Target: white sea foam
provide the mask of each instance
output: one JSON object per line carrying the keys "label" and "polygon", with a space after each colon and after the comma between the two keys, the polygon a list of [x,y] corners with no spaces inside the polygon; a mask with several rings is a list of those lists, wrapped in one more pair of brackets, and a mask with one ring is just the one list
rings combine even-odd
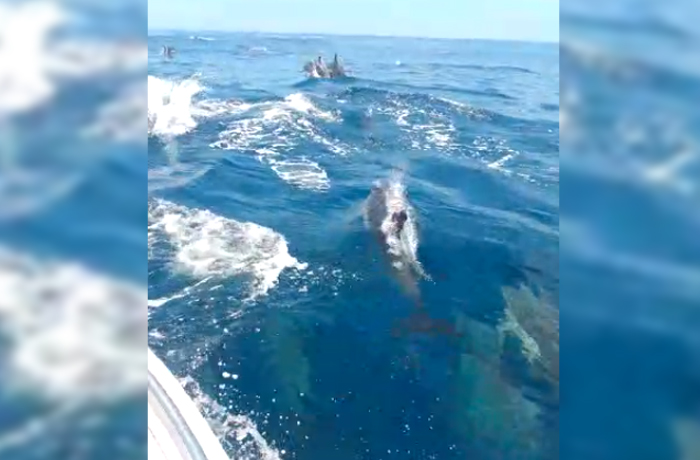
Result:
{"label": "white sea foam", "polygon": [[433,122],[423,125],[416,125],[412,128],[414,132],[421,133],[425,138],[426,148],[437,148],[443,150],[449,150],[453,148],[453,136],[456,131],[455,127],[450,122],[437,120]]}
{"label": "white sea foam", "polygon": [[0,116],[13,114],[35,109],[50,100],[58,90],[55,77],[78,79],[87,78],[106,72],[122,72],[145,68],[147,64],[147,49],[145,44],[128,44],[99,41],[85,38],[69,40],[52,36],[59,28],[71,26],[72,13],[60,3],[48,0],[25,2],[0,4],[0,62],[13,64],[0,66],[0,81],[4,82],[0,88]]}
{"label": "white sea foam", "polygon": [[3,357],[4,375],[17,385],[16,389],[26,391],[56,401],[75,399],[86,400],[113,399],[138,390],[145,384],[143,372],[145,361],[143,349],[146,326],[144,311],[147,296],[145,290],[99,274],[77,264],[40,260],[0,247],[0,333],[9,343],[7,355]]}
{"label": "white sea foam", "polygon": [[[397,125],[406,133],[410,136],[413,150],[434,150],[449,151],[455,148],[454,139],[456,128],[448,118],[441,114],[424,110],[409,106],[402,102],[394,100],[387,106],[378,108],[379,112],[394,117]],[[424,120],[422,123],[415,122],[415,117],[419,117]]]}
{"label": "white sea foam", "polygon": [[297,187],[319,191],[327,190],[330,186],[330,180],[327,173],[319,163],[306,156],[297,156],[294,151],[300,143],[310,141],[335,154],[345,155],[349,150],[341,144],[323,136],[314,125],[311,119],[319,119],[327,121],[338,121],[333,113],[321,110],[306,96],[300,93],[295,93],[281,101],[259,104],[251,107],[259,110],[259,115],[234,121],[223,131],[219,133],[219,140],[210,145],[214,148],[233,150],[246,150],[256,152],[260,161],[268,164],[278,177],[288,183]]}
{"label": "white sea foam", "polygon": [[336,116],[332,113],[321,109],[314,105],[312,101],[308,97],[301,93],[293,93],[285,98],[284,105],[296,111],[311,115],[315,117],[331,121],[337,121]]}
{"label": "white sea foam", "polygon": [[688,148],[671,157],[654,165],[650,166],[645,165],[642,169],[642,176],[651,183],[656,184],[662,184],[688,195],[693,194],[697,189],[696,181],[685,178],[680,174],[686,170],[688,165],[697,164],[700,157],[696,149]]}
{"label": "white sea foam", "polygon": [[196,101],[191,107],[191,113],[194,117],[201,118],[208,118],[243,112],[253,107],[253,104],[244,103],[236,100],[229,100],[203,99],[205,100]]}
{"label": "white sea foam", "polygon": [[172,263],[174,269],[198,279],[230,277],[243,275],[251,278],[249,289],[251,299],[265,294],[276,285],[281,272],[288,268],[304,269],[306,265],[301,263],[289,254],[287,243],[282,235],[268,228],[249,222],[240,222],[217,215],[207,210],[192,209],[158,199],[149,203],[149,232],[152,236],[152,242],[158,233],[166,237],[173,250]]}
{"label": "white sea foam", "polygon": [[[519,157],[520,153],[509,146],[506,140],[489,137],[479,136],[472,141],[471,150],[474,159],[480,162],[489,168],[509,175],[514,173],[515,168],[507,168],[506,165]],[[517,171],[515,174],[526,179],[530,178],[525,174]]]}
{"label": "white sea foam", "polygon": [[303,189],[317,190],[317,191],[330,189],[330,181],[325,170],[315,162],[303,157],[297,160],[277,160],[273,157],[268,160],[274,172],[284,181]]}
{"label": "white sea foam", "polygon": [[196,79],[186,79],[178,82],[174,82],[149,75],[148,80],[148,132],[152,135],[167,137],[173,137],[182,135],[196,128],[197,124],[192,115],[192,98],[204,89]]}
{"label": "white sea foam", "polygon": [[488,167],[492,169],[503,170],[503,167],[505,163],[514,158],[514,154],[509,153],[498,159],[486,165]]}
{"label": "white sea foam", "polygon": [[149,75],[148,80],[148,134],[168,139],[183,135],[195,129],[198,125],[198,120],[215,117],[247,110],[253,106],[234,100],[221,100],[209,99],[195,100],[195,96],[205,91],[205,87],[200,84],[199,80],[195,77],[174,81]]}
{"label": "white sea foam", "polygon": [[46,409],[24,423],[0,433],[0,458],[5,450],[41,439],[78,412],[113,403],[140,394],[146,386],[144,340],[147,327],[145,314],[146,290],[125,282],[98,273],[79,264],[37,258],[0,246],[0,340],[4,343],[0,355],[0,391],[21,399],[33,399]]}
{"label": "white sea foam", "polygon": [[238,460],[281,460],[284,451],[280,451],[271,446],[262,435],[253,421],[248,416],[231,414],[227,409],[201,390],[197,382],[190,376],[181,379],[181,383],[193,400],[226,450]]}

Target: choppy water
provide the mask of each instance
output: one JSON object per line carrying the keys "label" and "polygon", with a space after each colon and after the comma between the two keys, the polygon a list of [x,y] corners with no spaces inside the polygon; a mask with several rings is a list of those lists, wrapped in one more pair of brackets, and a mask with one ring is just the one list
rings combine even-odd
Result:
{"label": "choppy water", "polygon": [[0,86],[0,364],[0,459],[93,458],[131,459],[146,455],[146,421],[144,415],[146,320],[144,311],[147,294],[145,257],[146,140],[145,135],[147,50],[145,40],[138,41],[134,31],[145,30],[145,15],[134,9],[85,4],[69,6],[52,2],[4,2],[0,4],[0,46],[2,82]]}
{"label": "choppy water", "polygon": [[[107,7],[82,2],[82,20],[44,49],[24,50],[49,66],[7,65],[0,95],[0,139],[0,458],[134,458],[145,455],[143,307],[146,298],[143,227],[148,225],[150,343],[182,379],[234,458],[465,458],[515,458],[514,449],[531,458],[549,458],[559,434],[563,459],[697,459],[699,398],[697,194],[698,125],[697,10],[690,2],[623,1],[563,3],[560,107],[557,46],[506,43],[245,35],[152,37],[148,104],[159,120],[145,150],[145,45],[133,39],[145,29],[145,16],[133,2]],[[389,275],[387,261],[363,220],[362,204],[375,180],[390,177],[395,169],[403,170],[404,185],[415,211],[416,239],[407,242],[432,280],[418,282],[420,299]],[[41,34],[51,11],[25,11],[21,17],[2,3],[2,49]],[[306,58],[336,51],[346,58],[355,78],[339,82],[306,82],[298,71]],[[563,131],[562,273],[568,288],[558,291],[558,124]],[[561,414],[558,409],[558,295],[565,320],[565,392]],[[165,42],[180,50],[174,62],[165,62],[156,54]],[[162,93],[176,103],[158,111]]]}
{"label": "choppy water", "polygon": [[[359,459],[422,458],[555,459],[558,436],[558,339],[559,52],[557,45],[498,42],[241,34],[174,34],[149,36],[149,343],[194,394],[233,458]],[[388,221],[374,225],[365,203],[376,181],[386,181],[387,208],[410,210],[402,237],[379,244]],[[304,61],[322,53],[330,58],[337,51],[352,74],[338,81],[307,80],[300,71]],[[158,56],[163,44],[178,50],[173,61]]]}

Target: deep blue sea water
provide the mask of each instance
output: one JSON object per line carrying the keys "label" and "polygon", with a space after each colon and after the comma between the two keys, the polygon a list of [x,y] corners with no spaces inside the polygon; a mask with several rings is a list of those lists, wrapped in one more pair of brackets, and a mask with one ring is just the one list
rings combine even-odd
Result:
{"label": "deep blue sea water", "polygon": [[697,56],[700,51],[697,29],[698,9],[692,2],[676,1],[666,3],[635,0],[614,2],[563,2],[561,16],[561,181],[561,276],[566,287],[560,292],[564,328],[562,370],[565,382],[561,408],[561,457],[568,459],[682,459],[699,457],[700,409],[700,314],[698,222],[699,114],[697,102],[700,78]]}
{"label": "deep blue sea water", "polygon": [[[149,343],[196,398],[233,458],[356,459],[542,459],[558,457],[559,48],[553,44],[387,38],[174,32],[149,35]],[[412,208],[410,225],[417,230],[417,258],[432,280],[418,280],[417,291],[403,291],[381,246],[363,221],[363,205],[377,180],[388,180],[403,206],[402,187]],[[308,80],[300,71],[305,61],[323,53],[329,60],[337,51],[352,74],[335,81]],[[173,60],[158,55],[163,44],[177,49]]]}

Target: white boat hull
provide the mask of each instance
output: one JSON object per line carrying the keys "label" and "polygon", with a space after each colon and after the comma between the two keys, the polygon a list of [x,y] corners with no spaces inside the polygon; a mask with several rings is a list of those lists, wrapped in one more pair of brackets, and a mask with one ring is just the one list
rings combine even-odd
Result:
{"label": "white boat hull", "polygon": [[149,348],[148,355],[148,453],[150,460],[229,460],[225,451],[194,403],[165,365]]}

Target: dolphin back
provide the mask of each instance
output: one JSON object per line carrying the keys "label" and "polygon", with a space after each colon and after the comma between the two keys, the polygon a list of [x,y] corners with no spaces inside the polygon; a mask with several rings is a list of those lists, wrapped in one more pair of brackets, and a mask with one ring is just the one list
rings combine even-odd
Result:
{"label": "dolphin back", "polygon": [[386,205],[386,190],[385,185],[381,183],[377,183],[373,187],[365,203],[365,223],[367,228],[376,232],[381,232],[382,223],[387,219],[388,211]]}

